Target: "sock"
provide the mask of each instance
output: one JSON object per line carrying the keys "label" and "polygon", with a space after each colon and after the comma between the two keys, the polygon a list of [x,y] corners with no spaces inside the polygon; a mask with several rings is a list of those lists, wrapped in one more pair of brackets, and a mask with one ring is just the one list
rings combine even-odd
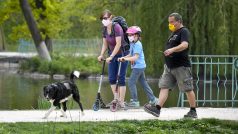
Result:
{"label": "sock", "polygon": [[190,110],[192,110],[196,112],[196,108],[194,107],[190,107]]}
{"label": "sock", "polygon": [[114,100],[118,99],[119,98],[118,93],[114,93]]}
{"label": "sock", "polygon": [[161,106],[160,105],[156,105],[156,107],[159,111],[161,108]]}

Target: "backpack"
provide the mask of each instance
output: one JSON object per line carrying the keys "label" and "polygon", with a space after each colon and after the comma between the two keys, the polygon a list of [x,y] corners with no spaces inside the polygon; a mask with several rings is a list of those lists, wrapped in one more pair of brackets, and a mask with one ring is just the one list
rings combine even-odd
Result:
{"label": "backpack", "polygon": [[116,23],[120,25],[122,27],[124,35],[124,39],[126,43],[127,44],[123,44],[121,47],[122,51],[125,52],[129,50],[130,48],[130,43],[128,38],[126,32],[128,28],[128,26],[126,22],[125,18],[124,18],[121,16],[116,16],[118,17],[114,17],[112,20],[112,28],[113,26],[112,30],[111,35],[115,35],[114,27]]}

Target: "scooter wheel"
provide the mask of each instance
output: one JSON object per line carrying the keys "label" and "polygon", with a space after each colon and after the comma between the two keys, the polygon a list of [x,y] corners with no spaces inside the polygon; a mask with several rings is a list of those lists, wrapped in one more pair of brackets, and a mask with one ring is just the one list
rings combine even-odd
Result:
{"label": "scooter wheel", "polygon": [[99,104],[95,104],[94,103],[93,108],[94,111],[98,111],[99,109]]}

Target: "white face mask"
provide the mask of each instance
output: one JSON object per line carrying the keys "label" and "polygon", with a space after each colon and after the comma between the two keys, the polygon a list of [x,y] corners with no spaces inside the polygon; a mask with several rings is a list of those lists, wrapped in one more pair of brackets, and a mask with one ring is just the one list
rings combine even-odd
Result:
{"label": "white face mask", "polygon": [[104,26],[107,26],[111,23],[109,19],[105,20],[103,18],[102,23]]}
{"label": "white face mask", "polygon": [[134,41],[134,36],[128,36],[129,41],[132,42]]}

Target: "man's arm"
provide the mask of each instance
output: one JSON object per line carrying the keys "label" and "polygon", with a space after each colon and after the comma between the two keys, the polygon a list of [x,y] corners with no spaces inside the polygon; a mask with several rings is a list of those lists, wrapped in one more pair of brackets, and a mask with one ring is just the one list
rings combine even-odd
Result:
{"label": "man's arm", "polygon": [[175,47],[168,49],[165,51],[164,50],[164,55],[167,56],[168,56],[175,52],[179,52],[184,50],[188,48],[188,42],[187,41],[183,41],[181,44]]}

